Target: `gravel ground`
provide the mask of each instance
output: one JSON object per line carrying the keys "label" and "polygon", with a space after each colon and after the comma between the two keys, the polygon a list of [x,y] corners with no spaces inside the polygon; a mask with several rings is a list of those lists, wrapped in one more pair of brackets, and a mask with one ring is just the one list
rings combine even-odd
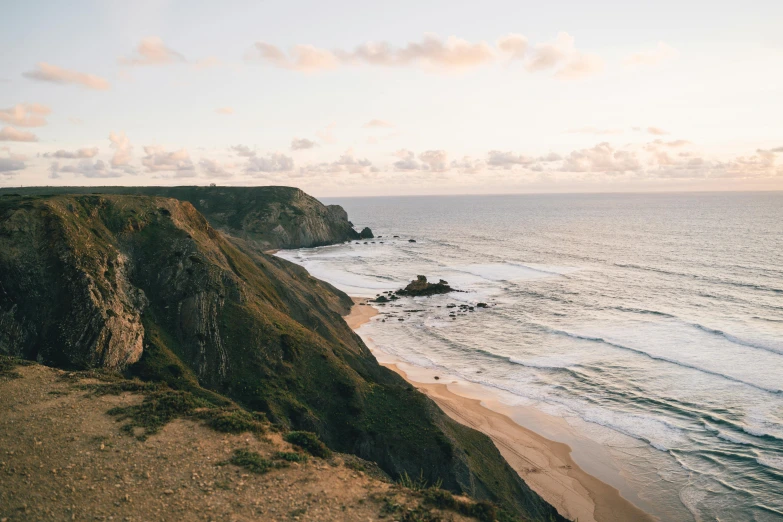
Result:
{"label": "gravel ground", "polygon": [[[236,449],[247,449],[268,457],[276,451],[292,451],[276,432],[260,438],[252,434],[225,435],[190,420],[176,420],[143,442],[120,431],[121,424],[105,413],[112,407],[141,403],[142,396],[127,393],[117,396],[96,396],[80,388],[74,379],[64,379],[65,372],[37,365],[17,367],[20,378],[0,377],[0,522],[52,520],[178,521],[288,521],[292,520],[345,521],[401,520],[406,509],[418,507],[420,500],[415,493],[345,465],[354,459],[339,454],[328,461],[314,458],[260,475],[232,465],[222,465]],[[461,521],[470,519],[453,513],[430,510],[430,520]]]}

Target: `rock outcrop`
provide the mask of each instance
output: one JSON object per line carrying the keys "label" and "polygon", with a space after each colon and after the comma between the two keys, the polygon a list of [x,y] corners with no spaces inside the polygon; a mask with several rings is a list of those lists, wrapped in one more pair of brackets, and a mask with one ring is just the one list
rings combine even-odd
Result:
{"label": "rock outcrop", "polygon": [[282,429],[314,431],[333,449],[373,461],[392,477],[420,475],[430,484],[442,481],[443,488],[498,503],[524,520],[560,520],[555,512],[518,477],[487,437],[450,419],[429,399],[379,363],[341,317],[352,306],[349,297],[308,274],[305,269],[259,252],[255,239],[229,237],[219,231],[189,203],[161,197],[102,195],[64,195],[47,197],[0,196],[0,352],[67,369],[108,368],[198,394],[220,393],[249,410],[262,412]]}
{"label": "rock outcrop", "polygon": [[420,296],[428,296],[447,293],[455,291],[448,283],[447,281],[441,279],[438,283],[429,283],[424,275],[418,275],[416,280],[411,281],[405,288],[397,291],[396,295],[413,297]]}
{"label": "rock outcrop", "polygon": [[335,244],[361,237],[353,228],[344,209],[338,205],[325,205],[297,188],[277,186],[253,187],[209,187],[184,186],[180,187],[37,187],[0,189],[0,194],[39,195],[74,194],[107,194],[140,195],[166,197],[190,202],[216,228],[243,239],[258,250],[311,247]]}
{"label": "rock outcrop", "polygon": [[375,237],[369,227],[364,227],[359,234],[360,239],[371,239]]}

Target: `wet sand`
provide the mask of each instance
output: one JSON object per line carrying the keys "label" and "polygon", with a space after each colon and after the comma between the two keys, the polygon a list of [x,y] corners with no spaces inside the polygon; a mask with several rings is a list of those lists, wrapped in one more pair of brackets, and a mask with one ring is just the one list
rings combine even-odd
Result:
{"label": "wet sand", "polygon": [[[454,392],[467,387],[431,381],[439,377],[423,379],[433,382],[421,382],[412,377],[395,363],[393,358],[379,351],[376,356],[381,364],[393,370],[434,400],[442,410],[454,420],[488,435],[511,466],[526,482],[529,486],[567,518],[581,522],[638,521],[651,521],[655,519],[621,496],[618,490],[586,472],[575,463],[571,456],[572,449],[566,444],[550,440],[518,424],[502,412],[503,408],[499,403],[493,405],[493,410],[482,405],[491,401],[463,396]],[[351,328],[355,330],[379,313],[363,298],[354,298],[355,305],[345,318]]]}

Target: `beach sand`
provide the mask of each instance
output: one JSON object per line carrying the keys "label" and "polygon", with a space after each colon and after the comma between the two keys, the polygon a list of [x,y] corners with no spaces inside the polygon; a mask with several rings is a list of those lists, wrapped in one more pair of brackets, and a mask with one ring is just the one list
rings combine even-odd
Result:
{"label": "beach sand", "polygon": [[[501,412],[503,408],[498,402],[490,409],[483,405],[485,401],[460,395],[454,392],[464,387],[434,382],[419,382],[386,357],[379,357],[381,364],[393,370],[435,401],[442,410],[454,420],[488,435],[508,462],[534,491],[557,509],[560,514],[569,519],[581,522],[604,522],[651,521],[655,519],[621,496],[618,490],[582,470],[571,457],[571,446],[550,440],[518,424]],[[349,326],[355,330],[379,313],[363,298],[354,298],[355,305],[345,318]]]}

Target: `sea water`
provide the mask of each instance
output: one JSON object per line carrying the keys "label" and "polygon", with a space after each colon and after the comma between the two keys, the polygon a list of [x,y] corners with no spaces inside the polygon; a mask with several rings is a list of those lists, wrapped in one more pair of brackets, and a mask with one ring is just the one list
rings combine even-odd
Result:
{"label": "sea water", "polygon": [[[576,432],[606,449],[607,457],[639,507],[665,520],[783,521],[783,192],[631,195],[543,195],[357,198],[330,198],[324,202],[342,204],[357,227],[370,226],[378,238],[332,246],[279,253],[351,295],[365,297],[400,288],[417,275],[444,280],[463,292],[426,298],[407,298],[379,308],[383,312],[361,330],[379,348],[401,360],[495,390],[507,404],[531,407],[565,420]],[[459,312],[460,303],[475,307],[473,311]]]}

